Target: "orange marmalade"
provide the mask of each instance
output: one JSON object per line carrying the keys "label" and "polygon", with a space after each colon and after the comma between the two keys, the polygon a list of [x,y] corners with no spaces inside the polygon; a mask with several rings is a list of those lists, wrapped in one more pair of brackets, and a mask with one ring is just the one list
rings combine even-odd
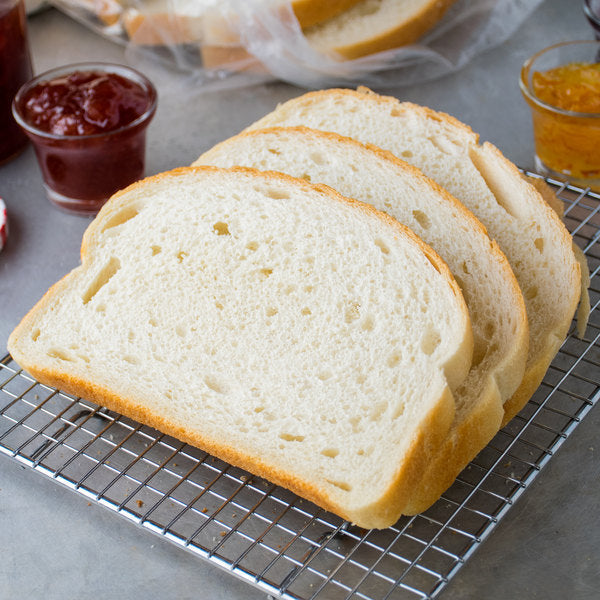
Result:
{"label": "orange marmalade", "polygon": [[528,99],[532,111],[536,153],[540,161],[549,169],[580,182],[600,179],[600,63],[579,63],[575,62],[532,74],[530,91],[534,97]]}

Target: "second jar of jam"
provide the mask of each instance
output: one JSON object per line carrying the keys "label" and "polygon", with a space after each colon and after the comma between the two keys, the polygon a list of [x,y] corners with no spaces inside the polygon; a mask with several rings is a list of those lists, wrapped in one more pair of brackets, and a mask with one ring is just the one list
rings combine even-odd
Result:
{"label": "second jar of jam", "polygon": [[157,99],[156,90],[150,81],[140,73],[125,66],[100,63],[84,63],[58,68],[38,76],[20,89],[13,104],[13,111],[16,119],[33,143],[41,170],[49,199],[56,205],[71,212],[94,214],[113,193],[144,176],[146,130],[156,110]]}
{"label": "second jar of jam", "polygon": [[30,79],[32,75],[32,69],[27,39],[25,10],[23,0],[0,0],[0,163],[9,159],[20,151],[27,144],[27,138],[14,119],[11,110],[12,101],[20,86]]}

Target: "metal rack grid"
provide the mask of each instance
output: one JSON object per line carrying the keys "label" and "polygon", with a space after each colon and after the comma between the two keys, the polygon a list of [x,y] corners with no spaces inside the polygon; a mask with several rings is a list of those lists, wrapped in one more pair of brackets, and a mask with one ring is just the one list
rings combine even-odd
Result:
{"label": "metal rack grid", "polygon": [[539,389],[523,411],[499,432],[434,506],[419,516],[401,519],[394,527],[380,531],[359,529],[282,489],[231,466],[199,450],[83,399],[74,398],[36,382],[8,356],[0,361],[0,451],[67,486],[132,521],[226,569],[275,596],[297,599],[397,599],[435,598],[515,502],[600,397],[600,278],[598,272],[600,265],[600,196],[546,179],[566,206],[564,221],[587,257],[591,273],[591,315],[584,339],[577,338],[573,327]]}

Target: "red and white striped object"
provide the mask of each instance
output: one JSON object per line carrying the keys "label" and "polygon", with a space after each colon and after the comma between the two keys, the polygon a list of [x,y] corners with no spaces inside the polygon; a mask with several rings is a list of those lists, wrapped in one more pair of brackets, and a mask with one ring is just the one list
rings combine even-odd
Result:
{"label": "red and white striped object", "polygon": [[8,234],[7,211],[4,201],[0,197],[0,252],[6,243],[7,238]]}

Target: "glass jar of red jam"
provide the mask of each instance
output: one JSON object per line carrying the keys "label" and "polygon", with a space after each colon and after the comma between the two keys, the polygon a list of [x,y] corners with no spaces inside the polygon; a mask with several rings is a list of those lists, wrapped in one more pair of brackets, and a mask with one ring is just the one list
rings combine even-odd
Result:
{"label": "glass jar of red jam", "polygon": [[11,158],[24,148],[27,142],[27,138],[14,119],[11,110],[11,106],[13,99],[21,85],[30,79],[32,75],[32,68],[27,38],[25,12],[23,0],[0,0],[0,163]]}
{"label": "glass jar of red jam", "polygon": [[33,143],[49,199],[58,207],[76,213],[95,214],[112,194],[144,176],[145,164],[146,129],[154,115],[157,103],[157,93],[151,82],[142,74],[126,66],[100,63],[81,63],[52,70],[36,77],[20,89],[13,103],[14,116]]}

